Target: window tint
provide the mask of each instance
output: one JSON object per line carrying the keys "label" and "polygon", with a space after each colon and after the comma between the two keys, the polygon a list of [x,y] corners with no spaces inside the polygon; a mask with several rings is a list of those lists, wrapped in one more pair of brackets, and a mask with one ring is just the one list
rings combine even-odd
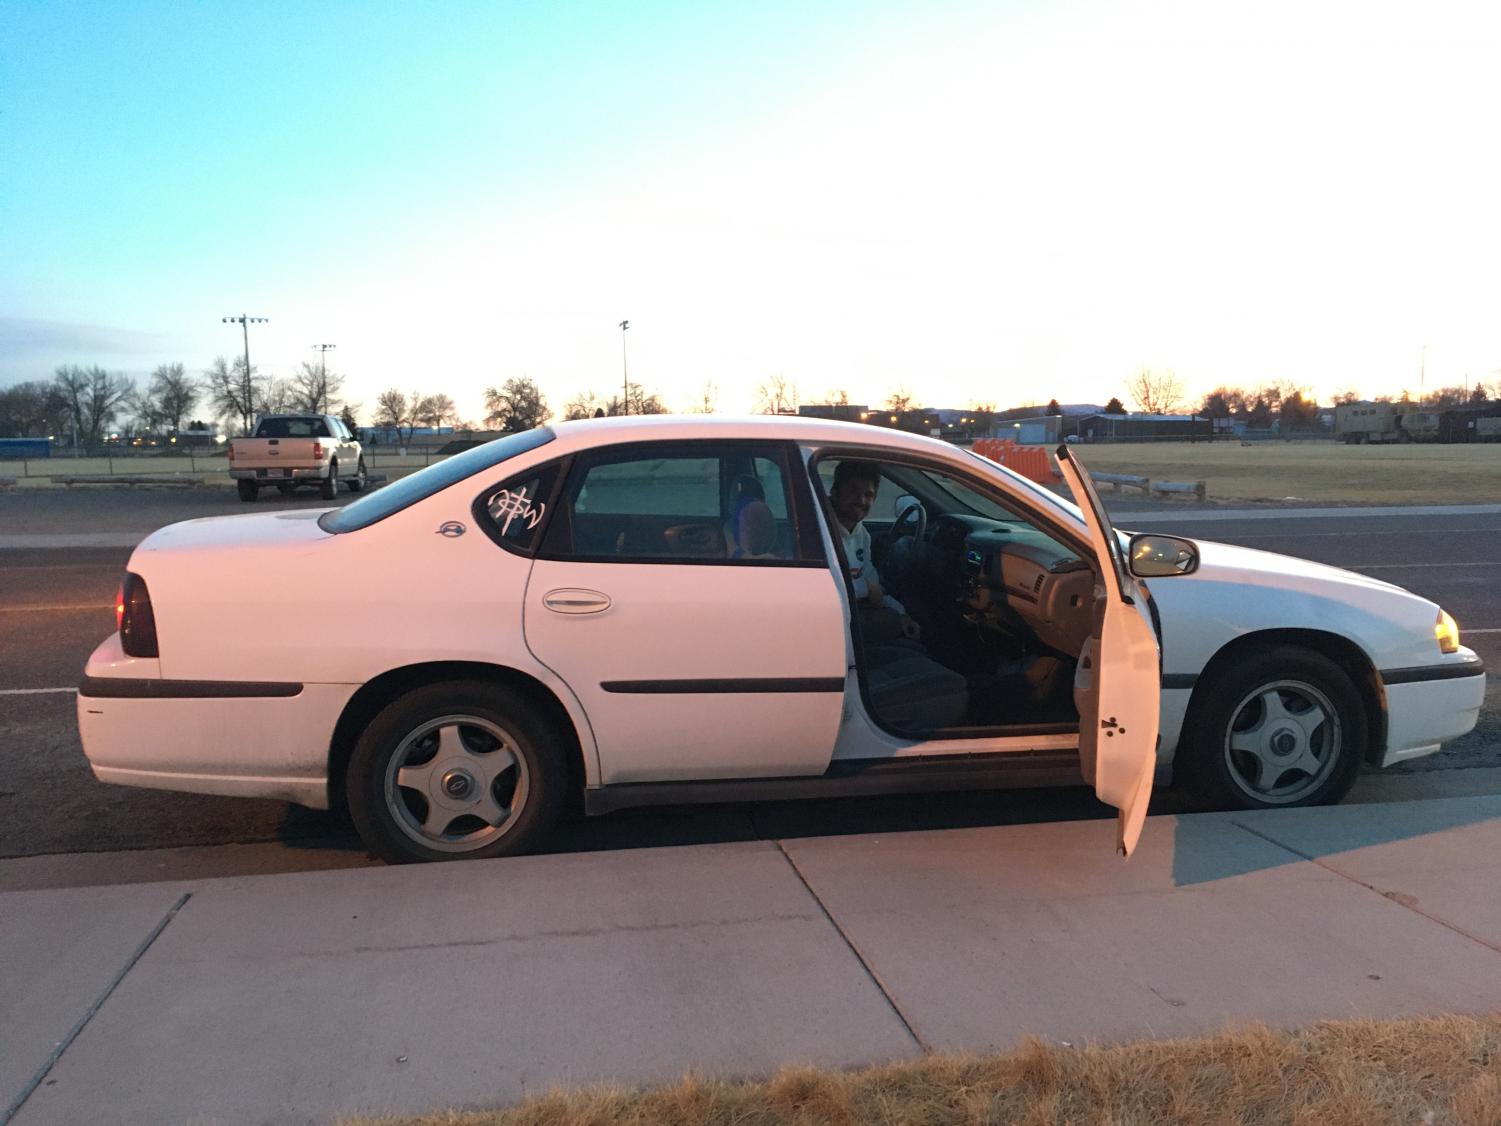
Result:
{"label": "window tint", "polygon": [[559,470],[559,464],[554,462],[522,477],[508,481],[483,498],[482,506],[492,537],[505,546],[519,552],[530,553],[542,534]]}
{"label": "window tint", "polygon": [[648,451],[609,451],[578,462],[549,527],[542,554],[547,557],[588,559],[597,561],[636,560],[772,563],[799,559],[783,460],[779,452],[747,446],[687,443],[677,446],[657,446]]}
{"label": "window tint", "polygon": [[471,476],[492,469],[512,457],[537,448],[553,440],[556,434],[548,427],[540,427],[493,440],[442,460],[384,487],[365,494],[342,508],[326,512],[319,518],[318,525],[327,532],[341,533],[359,530],[429,497]]}
{"label": "window tint", "polygon": [[321,418],[283,418],[264,418],[258,426],[254,436],[261,438],[330,437],[326,422]]}

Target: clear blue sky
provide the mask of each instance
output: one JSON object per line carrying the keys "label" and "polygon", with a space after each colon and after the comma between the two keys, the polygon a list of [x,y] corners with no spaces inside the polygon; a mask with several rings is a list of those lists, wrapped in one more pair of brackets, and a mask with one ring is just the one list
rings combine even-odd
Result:
{"label": "clear blue sky", "polygon": [[812,400],[837,387],[873,403],[903,384],[929,402],[1107,399],[1139,365],[1176,369],[1193,388],[1291,378],[1327,395],[1351,383],[1373,393],[1412,385],[1426,345],[1429,383],[1501,378],[1493,65],[1501,39],[1488,6],[1107,3],[877,4],[39,4],[8,0],[0,9],[0,382],[47,377],[58,363],[97,363],[138,375],[171,360],[197,370],[240,344],[221,316],[244,311],[272,318],[251,337],[256,364],[284,376],[321,341],[367,407],[385,385],[450,391],[472,418],[483,386],[517,374],[537,377],[557,407],[576,390],[612,391],[619,374],[619,319],[629,316],[632,371],[679,406],[712,380],[725,410],[748,408],[757,380],[781,372]]}

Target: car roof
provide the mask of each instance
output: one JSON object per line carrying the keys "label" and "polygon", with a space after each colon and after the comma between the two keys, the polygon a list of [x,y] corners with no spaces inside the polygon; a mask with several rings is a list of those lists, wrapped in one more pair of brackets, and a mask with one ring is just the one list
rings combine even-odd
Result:
{"label": "car roof", "polygon": [[725,416],[721,415],[645,415],[580,420],[550,424],[559,438],[582,447],[630,442],[696,439],[750,439],[872,446],[932,454],[941,450],[953,457],[955,445],[933,438],[866,424],[786,415]]}

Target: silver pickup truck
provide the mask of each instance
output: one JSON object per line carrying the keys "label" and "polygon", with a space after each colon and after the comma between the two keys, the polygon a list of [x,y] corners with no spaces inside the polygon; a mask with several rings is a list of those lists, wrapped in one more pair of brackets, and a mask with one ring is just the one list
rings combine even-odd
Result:
{"label": "silver pickup truck", "polygon": [[325,499],[335,499],[341,481],[354,493],[364,489],[368,478],[359,442],[339,418],[329,415],[263,415],[252,437],[231,440],[228,454],[231,477],[235,479],[241,501],[254,501],[261,487],[274,486],[285,495],[302,485],[317,485]]}

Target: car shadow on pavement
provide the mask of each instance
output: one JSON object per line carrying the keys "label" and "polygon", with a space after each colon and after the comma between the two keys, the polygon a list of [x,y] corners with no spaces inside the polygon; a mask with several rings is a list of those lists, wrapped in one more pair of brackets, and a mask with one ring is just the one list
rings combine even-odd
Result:
{"label": "car shadow on pavement", "polygon": [[[1477,851],[1489,856],[1501,841],[1493,826],[1501,823],[1501,794],[1438,800],[1254,811],[1175,818],[1173,850],[1173,875],[1176,886],[1200,884],[1308,861],[1320,863],[1361,851],[1402,844],[1403,863],[1442,865],[1442,854]],[[1259,839],[1261,847],[1253,846],[1247,837]],[[1388,858],[1370,857],[1374,863]]]}

